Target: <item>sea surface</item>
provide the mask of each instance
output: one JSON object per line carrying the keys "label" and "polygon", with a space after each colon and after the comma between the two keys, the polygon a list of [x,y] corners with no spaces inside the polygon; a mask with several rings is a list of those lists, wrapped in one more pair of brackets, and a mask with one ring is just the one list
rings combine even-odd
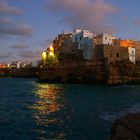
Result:
{"label": "sea surface", "polygon": [[100,86],[85,85],[53,84],[41,84],[36,82],[36,79],[32,79],[4,78],[0,78],[0,140],[106,140],[110,134],[110,130],[114,120],[128,113],[140,112],[140,86],[118,86],[114,87]]}

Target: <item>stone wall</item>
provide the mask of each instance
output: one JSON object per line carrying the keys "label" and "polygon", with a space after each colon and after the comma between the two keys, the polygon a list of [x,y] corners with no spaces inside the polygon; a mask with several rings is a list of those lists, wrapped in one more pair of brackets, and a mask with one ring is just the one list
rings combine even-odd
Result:
{"label": "stone wall", "polygon": [[115,46],[105,45],[96,45],[95,48],[94,52],[95,60],[107,59],[109,63],[112,62],[117,61],[121,61],[128,60],[129,58],[128,48],[124,47]]}

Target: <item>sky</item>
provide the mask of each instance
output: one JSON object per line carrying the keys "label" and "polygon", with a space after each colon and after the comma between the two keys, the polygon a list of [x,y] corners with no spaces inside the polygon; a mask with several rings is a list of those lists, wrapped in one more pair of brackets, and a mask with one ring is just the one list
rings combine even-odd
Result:
{"label": "sky", "polygon": [[41,56],[41,52],[46,49],[56,36],[64,31],[71,32],[76,28],[87,29],[94,33],[108,33],[121,38],[126,39],[132,38],[140,41],[140,10],[139,6],[140,4],[140,0],[73,0],[75,1],[69,0],[0,0],[0,63],[18,60],[39,60]]}

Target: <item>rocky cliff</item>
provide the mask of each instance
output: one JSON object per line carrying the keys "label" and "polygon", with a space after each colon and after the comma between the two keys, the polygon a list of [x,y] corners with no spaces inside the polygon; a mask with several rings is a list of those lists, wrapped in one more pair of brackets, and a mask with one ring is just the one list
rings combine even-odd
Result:
{"label": "rocky cliff", "polygon": [[135,66],[134,64],[127,61],[119,62],[108,63],[101,61],[97,61],[99,62],[89,63],[81,63],[80,65],[76,63],[67,63],[54,65],[54,64],[49,65],[39,70],[39,76],[38,74],[39,81],[53,82],[76,83],[80,83],[99,84],[115,85],[124,84],[135,84],[140,83],[140,65],[138,62]]}
{"label": "rocky cliff", "polygon": [[109,140],[140,140],[140,113],[136,113],[138,114],[128,114],[128,115],[121,118],[115,121],[111,130],[112,134]]}
{"label": "rocky cliff", "polygon": [[107,84],[111,85],[126,84],[135,84],[140,83],[140,65],[139,63],[135,64],[131,63],[127,61],[122,61],[124,62],[117,62],[111,63],[109,64],[108,73],[108,77]]}
{"label": "rocky cliff", "polygon": [[70,63],[65,63],[62,65],[63,64],[53,65],[49,65],[44,68],[40,69],[39,71],[38,78],[39,76],[39,81],[49,82],[53,82],[70,83],[79,83],[94,84],[105,83],[106,80],[104,64],[100,63],[94,64],[88,64],[82,63],[84,64]]}

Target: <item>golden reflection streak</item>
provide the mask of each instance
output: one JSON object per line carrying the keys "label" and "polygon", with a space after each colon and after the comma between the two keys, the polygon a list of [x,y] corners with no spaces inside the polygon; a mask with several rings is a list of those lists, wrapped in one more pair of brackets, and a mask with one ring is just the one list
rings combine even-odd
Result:
{"label": "golden reflection streak", "polygon": [[[35,94],[37,98],[36,102],[30,108],[35,111],[33,118],[34,118],[37,124],[37,125],[41,125],[46,126],[58,124],[63,123],[63,120],[57,120],[59,119],[55,116],[51,116],[54,115],[52,114],[58,112],[64,107],[64,103],[63,90],[61,86],[60,85],[40,84],[39,84],[36,91],[35,90]],[[56,137],[57,139],[61,139],[63,140],[65,136],[64,132],[60,132]],[[40,131],[39,129],[38,132]],[[43,131],[42,133],[44,133]]]}

